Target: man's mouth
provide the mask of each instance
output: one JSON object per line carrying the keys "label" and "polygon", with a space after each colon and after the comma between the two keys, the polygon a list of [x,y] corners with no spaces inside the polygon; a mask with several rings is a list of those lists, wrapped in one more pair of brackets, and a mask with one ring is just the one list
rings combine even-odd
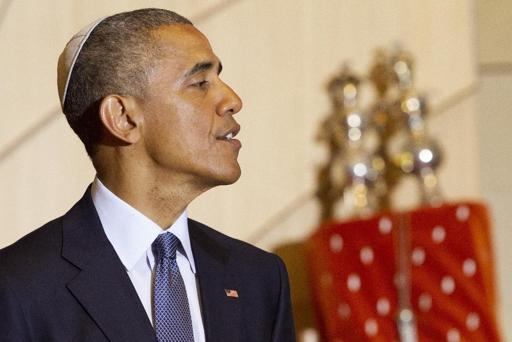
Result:
{"label": "man's mouth", "polygon": [[238,134],[240,130],[240,126],[238,125],[235,126],[226,132],[217,137],[218,140],[223,140],[230,141]]}

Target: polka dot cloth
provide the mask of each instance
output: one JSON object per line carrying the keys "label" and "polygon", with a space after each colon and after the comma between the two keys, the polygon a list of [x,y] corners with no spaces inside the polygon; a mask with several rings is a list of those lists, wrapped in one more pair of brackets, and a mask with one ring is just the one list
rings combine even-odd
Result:
{"label": "polka dot cloth", "polygon": [[[419,341],[456,342],[460,341],[489,342],[500,341],[495,316],[494,270],[490,236],[490,224],[486,206],[478,203],[457,203],[433,208],[427,207],[410,212],[385,214],[366,219],[340,223],[331,223],[319,229],[307,243],[308,258],[313,280],[312,295],[319,310],[320,329],[325,341],[400,341],[396,321],[398,310],[398,287],[406,286],[410,287],[410,306],[416,322]],[[409,246],[407,263],[411,275],[410,285],[398,272],[398,240],[401,222],[409,222],[411,229]]]}
{"label": "polka dot cloth", "polygon": [[180,242],[172,233],[166,232],[158,236],[153,243],[152,247],[155,258],[154,303],[155,325],[156,334],[159,342],[194,342],[193,331],[188,301],[185,287],[176,260],[176,251]]}

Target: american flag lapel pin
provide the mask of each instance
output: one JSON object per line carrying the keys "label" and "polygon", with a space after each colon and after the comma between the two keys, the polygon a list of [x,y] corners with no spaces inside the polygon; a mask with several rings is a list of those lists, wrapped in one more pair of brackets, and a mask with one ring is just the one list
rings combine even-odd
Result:
{"label": "american flag lapel pin", "polygon": [[225,291],[226,296],[232,298],[238,298],[239,296],[237,290],[233,289],[224,289]]}

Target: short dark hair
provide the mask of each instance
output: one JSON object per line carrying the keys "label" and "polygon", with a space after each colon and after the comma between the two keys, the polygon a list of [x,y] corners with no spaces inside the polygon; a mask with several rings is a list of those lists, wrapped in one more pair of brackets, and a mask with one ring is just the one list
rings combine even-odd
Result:
{"label": "short dark hair", "polygon": [[147,81],[147,72],[158,60],[160,50],[151,33],[162,26],[173,24],[192,24],[189,20],[174,12],[162,9],[149,8],[116,14],[102,20],[92,32],[82,48],[74,66],[67,89],[67,93],[63,109],[69,124],[84,144],[89,156],[94,156],[96,148],[102,136],[102,126],[98,113],[100,101],[106,96],[111,94],[128,95],[143,95]]}

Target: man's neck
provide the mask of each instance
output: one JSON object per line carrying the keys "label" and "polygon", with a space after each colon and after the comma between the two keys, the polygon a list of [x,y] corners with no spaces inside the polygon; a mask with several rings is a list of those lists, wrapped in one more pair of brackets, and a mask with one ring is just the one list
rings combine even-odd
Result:
{"label": "man's neck", "polygon": [[102,146],[92,160],[99,179],[110,191],[164,229],[170,227],[187,207],[191,201],[212,187],[205,184],[199,184],[192,175],[185,174],[171,171],[156,164],[145,154],[137,150],[136,146],[127,148]]}
{"label": "man's neck", "polygon": [[160,180],[156,177],[149,177],[149,175],[133,174],[126,170],[121,173],[112,172],[102,173],[98,172],[98,177],[103,184],[113,193],[127,203],[152,220],[162,228],[165,229],[171,226],[186,208],[190,202],[202,192],[195,187],[186,182],[175,179]]}

